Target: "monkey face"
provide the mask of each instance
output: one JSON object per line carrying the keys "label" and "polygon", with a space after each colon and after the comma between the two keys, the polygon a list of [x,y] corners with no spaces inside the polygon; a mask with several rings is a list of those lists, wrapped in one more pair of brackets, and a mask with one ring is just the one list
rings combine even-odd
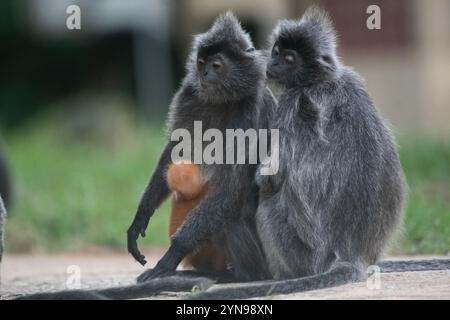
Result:
{"label": "monkey face", "polygon": [[294,50],[280,46],[278,42],[272,47],[271,57],[267,66],[266,72],[268,78],[277,82],[284,85],[289,86],[295,83],[292,83],[292,76],[296,74],[300,74],[302,70],[302,57]]}
{"label": "monkey face", "polygon": [[202,86],[204,87],[209,85],[214,86],[223,79],[227,77],[230,63],[224,54],[218,53],[210,56],[199,56],[197,60],[197,67],[199,76],[199,80]]}
{"label": "monkey face", "polygon": [[264,70],[262,62],[258,58],[257,52],[251,47],[243,47],[239,43],[226,39],[225,41],[209,44],[207,46],[199,48],[197,56],[196,65],[197,77],[201,94],[210,99],[233,100],[237,100],[248,95],[252,87],[258,84],[260,80],[264,79]]}
{"label": "monkey face", "polygon": [[296,35],[292,36],[288,39],[281,37],[273,46],[270,59],[267,66],[266,71],[268,79],[272,80],[287,87],[303,86],[322,82],[332,76],[335,70],[332,58],[326,54],[321,54],[310,40],[304,37],[300,29]]}
{"label": "monkey face", "polygon": [[196,92],[200,98],[209,102],[213,101],[222,103],[240,100],[255,92],[255,88],[263,83],[264,79],[265,62],[260,53],[254,50],[252,42],[249,35],[244,31],[236,17],[230,11],[218,18],[207,32],[196,36],[187,67],[188,71]]}
{"label": "monkey face", "polygon": [[320,11],[312,10],[304,14],[301,20],[286,20],[280,21],[271,36],[270,41],[273,44],[271,57],[267,67],[267,74],[268,78],[278,83],[287,87],[306,86],[323,82],[328,80],[336,75],[339,65],[339,60],[336,54],[335,32],[327,15]]}

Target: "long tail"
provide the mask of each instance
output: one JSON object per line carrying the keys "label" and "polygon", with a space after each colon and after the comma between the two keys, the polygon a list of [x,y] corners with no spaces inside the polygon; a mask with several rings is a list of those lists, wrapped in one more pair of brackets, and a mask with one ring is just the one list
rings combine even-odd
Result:
{"label": "long tail", "polygon": [[396,272],[424,271],[446,270],[450,269],[450,259],[431,259],[427,260],[423,259],[424,260],[395,260],[381,261],[378,265],[383,273]]}
{"label": "long tail", "polygon": [[[269,296],[277,294],[286,294],[333,287],[362,280],[365,276],[360,267],[344,262],[339,262],[328,272],[308,277],[277,281],[264,281],[240,283],[230,283],[217,287],[213,285],[219,282],[231,282],[233,276],[220,273],[214,274],[185,271],[178,271],[177,275],[153,280],[145,283],[95,290],[74,290],[34,294],[16,298],[20,300],[90,300],[113,299],[134,299],[155,296],[162,292],[189,292],[196,286],[203,291],[198,294],[192,294],[184,298],[191,299],[240,299]],[[426,260],[382,261],[378,265],[383,273],[394,272],[429,271],[436,270],[450,270],[450,259],[431,259]]]}
{"label": "long tail", "polygon": [[204,292],[187,297],[190,299],[215,300],[228,299],[244,299],[256,297],[270,296],[277,294],[287,294],[296,292],[300,292],[331,287],[361,280],[364,276],[359,268],[355,265],[345,262],[339,262],[329,271],[324,273],[312,276],[301,278],[277,281],[263,281],[243,284],[239,285],[235,284],[216,288],[213,287]]}
{"label": "long tail", "polygon": [[198,286],[200,290],[205,290],[216,282],[210,278],[198,277],[169,276],[171,277],[168,277],[157,279],[144,283],[125,286],[115,287],[97,290],[72,290],[55,292],[39,293],[20,297],[16,300],[105,300],[114,299],[118,300],[125,299],[135,299],[154,296],[162,292],[184,292],[192,290],[196,286]]}
{"label": "long tail", "polygon": [[[265,297],[277,294],[286,294],[328,288],[362,280],[367,276],[357,267],[349,263],[341,262],[335,265],[330,271],[320,274],[308,277],[277,281],[272,280],[239,284],[234,283],[224,286],[214,286],[204,292],[197,294],[187,296],[188,299],[243,299],[257,297]],[[450,269],[450,259],[432,259],[428,260],[421,260],[387,261],[380,262],[378,265],[383,273],[396,272],[430,271],[439,270],[446,270]]]}

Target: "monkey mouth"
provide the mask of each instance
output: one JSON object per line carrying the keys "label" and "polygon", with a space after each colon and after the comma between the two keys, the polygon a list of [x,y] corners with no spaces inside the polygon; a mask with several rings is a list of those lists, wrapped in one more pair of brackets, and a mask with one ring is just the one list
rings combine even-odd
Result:
{"label": "monkey mouth", "polygon": [[275,74],[269,70],[266,70],[266,77],[270,79],[271,79],[275,78]]}
{"label": "monkey mouth", "polygon": [[203,78],[205,77],[200,76],[199,80],[200,86],[202,86],[204,88],[211,86],[212,82],[207,79]]}

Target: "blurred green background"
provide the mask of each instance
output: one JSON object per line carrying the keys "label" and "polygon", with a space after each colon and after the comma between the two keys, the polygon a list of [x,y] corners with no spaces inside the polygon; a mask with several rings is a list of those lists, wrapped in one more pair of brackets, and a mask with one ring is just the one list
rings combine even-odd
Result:
{"label": "blurred green background", "polygon": [[[107,143],[100,137],[98,141],[83,142],[74,140],[62,134],[62,128],[50,125],[43,119],[7,137],[10,144],[8,150],[10,162],[14,164],[13,174],[16,180],[17,198],[7,230],[8,250],[15,252],[27,252],[33,250],[78,250],[91,246],[105,246],[126,250],[126,230],[131,222],[141,193],[157,161],[164,144],[163,129],[158,127],[135,127],[135,124],[125,123],[116,124],[124,131],[117,141]],[[447,254],[450,247],[450,143],[436,138],[414,137],[399,137],[401,158],[410,188],[404,230],[393,249],[393,253],[404,254],[435,253]],[[140,243],[151,245],[164,245],[168,243],[167,230],[170,203],[166,202],[155,214],[151,221],[148,234]]]}
{"label": "blurred green background", "polygon": [[[0,4],[0,112],[1,146],[10,171],[13,201],[10,207],[6,238],[7,252],[22,253],[46,251],[79,251],[104,247],[126,252],[126,231],[132,220],[141,194],[153,171],[164,144],[164,122],[170,100],[184,74],[184,64],[193,34],[204,31],[218,13],[230,8],[235,11],[259,47],[265,47],[265,38],[279,18],[300,16],[306,6],[316,2],[330,12],[340,36],[340,53],[345,63],[351,65],[366,78],[368,89],[381,111],[392,123],[410,189],[404,227],[391,252],[397,254],[450,253],[450,125],[450,74],[442,65],[450,66],[450,3],[445,0],[436,0],[432,6],[421,0],[375,1],[356,0],[346,1],[296,1],[208,1],[204,0],[182,1],[134,0],[124,1],[53,0],[25,1],[4,0]],[[140,240],[141,245],[167,245],[169,206],[167,202],[154,214],[146,238]],[[365,27],[366,9],[369,4],[378,4],[382,11],[382,30],[370,31]],[[65,9],[70,4],[79,4],[82,15],[82,30],[67,30]]]}

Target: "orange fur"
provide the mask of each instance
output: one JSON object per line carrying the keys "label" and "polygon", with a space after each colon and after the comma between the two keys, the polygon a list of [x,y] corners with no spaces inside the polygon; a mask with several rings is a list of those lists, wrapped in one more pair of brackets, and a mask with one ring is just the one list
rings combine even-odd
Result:
{"label": "orange fur", "polygon": [[[201,179],[199,166],[189,163],[173,163],[168,167],[167,177],[167,181],[170,188],[173,192],[172,203],[172,209],[169,227],[169,236],[172,236],[176,231],[184,222],[190,213],[198,204],[205,195],[207,191],[207,187]],[[226,271],[226,262],[223,250],[219,245],[214,242],[210,242],[201,247],[196,252],[191,254],[185,258],[184,263],[185,267],[192,267],[199,271],[207,272],[222,271]]]}

